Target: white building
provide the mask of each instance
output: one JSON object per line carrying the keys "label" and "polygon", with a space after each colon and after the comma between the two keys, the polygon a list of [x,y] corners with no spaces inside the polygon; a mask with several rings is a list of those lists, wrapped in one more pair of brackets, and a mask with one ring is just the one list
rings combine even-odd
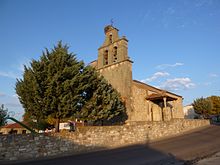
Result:
{"label": "white building", "polygon": [[69,123],[67,122],[63,123],[60,123],[59,125],[59,129],[61,130],[65,130],[63,129],[69,130],[70,128]]}
{"label": "white building", "polygon": [[195,119],[193,118],[198,117],[198,114],[196,114],[192,105],[187,105],[183,107],[184,117],[184,118],[189,119]]}

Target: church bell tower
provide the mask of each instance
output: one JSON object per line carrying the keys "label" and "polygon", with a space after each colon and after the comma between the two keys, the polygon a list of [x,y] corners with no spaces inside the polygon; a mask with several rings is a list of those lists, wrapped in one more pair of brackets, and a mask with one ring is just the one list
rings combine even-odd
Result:
{"label": "church bell tower", "polygon": [[131,92],[132,82],[132,64],[133,62],[129,59],[128,52],[128,40],[124,36],[120,38],[118,34],[119,30],[111,25],[109,25],[104,28],[105,38],[105,40],[103,44],[98,50],[97,70],[99,71],[101,75],[103,75],[108,82],[121,94],[122,98],[125,103],[128,115],[129,117],[129,113],[131,110],[131,96],[132,90]]}

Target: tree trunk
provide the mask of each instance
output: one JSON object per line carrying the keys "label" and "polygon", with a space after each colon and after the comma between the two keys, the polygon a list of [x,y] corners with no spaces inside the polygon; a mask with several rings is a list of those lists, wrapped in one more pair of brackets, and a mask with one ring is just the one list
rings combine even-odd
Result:
{"label": "tree trunk", "polygon": [[59,132],[59,128],[60,118],[58,118],[56,119],[55,128],[55,132]]}

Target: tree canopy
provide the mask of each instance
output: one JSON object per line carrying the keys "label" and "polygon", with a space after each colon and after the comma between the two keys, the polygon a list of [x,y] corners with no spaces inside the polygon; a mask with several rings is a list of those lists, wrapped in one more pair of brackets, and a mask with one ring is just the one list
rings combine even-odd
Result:
{"label": "tree canopy", "polygon": [[75,54],[68,52],[68,45],[62,45],[61,41],[50,51],[46,48],[39,60],[32,60],[29,67],[24,65],[24,70],[23,79],[18,79],[16,83],[16,92],[19,97],[19,99],[25,110],[27,112],[37,120],[45,119],[49,116],[56,119],[56,128],[59,129],[58,127],[60,119],[71,117],[76,117],[95,121],[100,119],[109,120],[115,116],[124,114],[125,109],[117,92],[90,66],[85,66],[83,61],[78,61]]}
{"label": "tree canopy", "polygon": [[211,96],[207,98],[211,101],[212,105],[212,108],[210,114],[211,114],[215,115],[220,114],[220,96]]}
{"label": "tree canopy", "polygon": [[211,97],[204,98],[202,97],[195,100],[194,99],[193,106],[196,113],[201,115],[205,118],[209,118],[210,115],[220,115],[220,97],[218,96],[209,96]]}
{"label": "tree canopy", "polygon": [[42,118],[37,121],[36,120],[34,117],[27,112],[25,112],[23,116],[23,122],[27,125],[33,129],[41,130],[45,130],[50,127],[51,127],[51,124],[47,122],[47,121],[46,119],[42,119]]}
{"label": "tree canopy", "polygon": [[8,110],[4,108],[4,107],[3,103],[0,107],[0,127],[5,125],[7,123],[6,119],[7,113]]}
{"label": "tree canopy", "polygon": [[106,81],[103,77],[100,77],[98,83],[97,89],[94,92],[92,97],[85,104],[81,110],[78,114],[80,116],[85,120],[90,121],[97,123],[98,120],[99,124],[107,123],[111,122],[112,123],[120,123],[126,120],[127,118],[125,107],[122,102],[120,98],[120,94],[109,84]]}

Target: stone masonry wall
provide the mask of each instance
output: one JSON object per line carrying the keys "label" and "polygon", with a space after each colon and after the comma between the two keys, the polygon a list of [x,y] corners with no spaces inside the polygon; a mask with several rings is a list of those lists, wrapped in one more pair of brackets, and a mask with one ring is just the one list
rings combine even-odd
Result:
{"label": "stone masonry wall", "polygon": [[195,128],[209,125],[209,121],[205,120],[191,120],[177,119],[167,122],[133,122],[126,125],[120,126],[103,126],[79,127],[77,132],[71,133],[67,132],[51,134],[40,134],[32,135],[34,134],[12,135],[0,135],[0,164],[2,160],[3,161],[18,160],[31,159],[43,157],[61,155],[82,153],[106,149],[114,148],[127,145],[145,143],[163,137],[175,135],[179,133],[187,131]]}

